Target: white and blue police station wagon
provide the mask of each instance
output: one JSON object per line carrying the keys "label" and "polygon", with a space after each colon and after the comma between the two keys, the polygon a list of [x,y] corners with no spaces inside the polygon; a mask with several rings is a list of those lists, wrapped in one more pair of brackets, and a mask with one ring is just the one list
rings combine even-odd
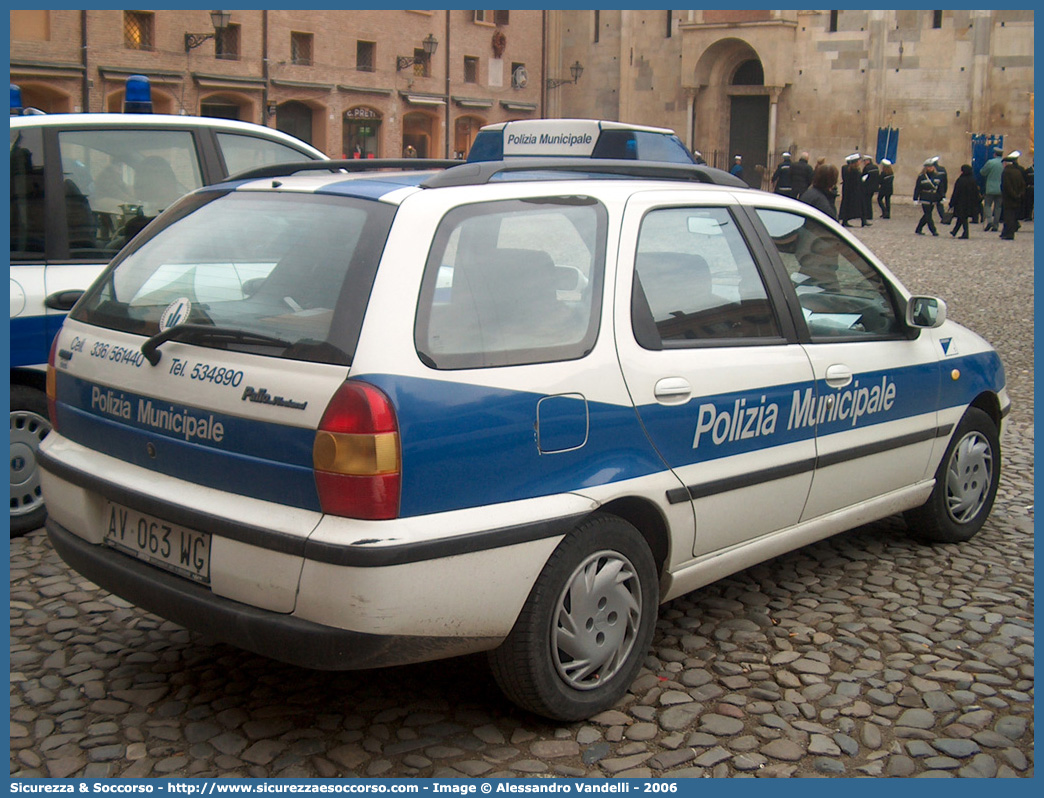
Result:
{"label": "white and blue police station wagon", "polygon": [[151,107],[151,91],[146,77],[133,76],[127,80],[126,106],[135,113],[75,114],[43,114],[22,108],[20,87],[11,83],[10,156],[10,397],[11,535],[19,535],[42,526],[46,513],[35,456],[40,442],[49,431],[45,390],[45,366],[50,345],[68,310],[120,249],[156,215],[188,191],[259,165],[326,158],[319,150],[285,133],[257,125],[225,119],[146,113]]}
{"label": "white and blue police station wagon", "polygon": [[942,300],[909,294],[857,239],[804,203],[734,185],[718,170],[690,164],[520,158],[434,170],[337,173],[340,163],[259,170],[183,197],[121,253],[73,309],[52,348],[47,381],[53,431],[39,451],[52,545],[75,570],[127,600],[191,629],[280,660],[318,669],[360,669],[487,651],[495,677],[512,702],[550,719],[582,719],[610,707],[624,695],[646,657],[659,604],[758,562],[875,519],[904,512],[911,534],[930,541],[964,542],[980,530],[994,502],[1000,470],[999,432],[1009,407],[1002,364],[987,342],[949,320]]}

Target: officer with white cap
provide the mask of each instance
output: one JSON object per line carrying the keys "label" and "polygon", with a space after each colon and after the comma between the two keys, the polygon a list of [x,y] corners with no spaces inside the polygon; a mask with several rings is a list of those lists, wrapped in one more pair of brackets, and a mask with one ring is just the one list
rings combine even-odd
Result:
{"label": "officer with white cap", "polygon": [[734,157],[734,164],[729,170],[732,175],[737,177],[742,180],[744,180],[742,161],[742,156],[737,153]]}
{"label": "officer with white cap", "polygon": [[913,197],[915,203],[920,204],[922,211],[922,216],[917,225],[915,231],[916,235],[923,235],[922,229],[927,225],[933,237],[938,235],[934,221],[933,214],[936,203],[940,199],[939,188],[939,181],[935,171],[935,162],[931,157],[924,161],[922,170],[916,182]]}
{"label": "officer with white cap", "polygon": [[1001,182],[1003,227],[1000,238],[1006,240],[1013,240],[1015,232],[1020,228],[1019,218],[1021,212],[1026,189],[1025,177],[1017,161],[1022,152],[1014,150],[1003,158],[1005,165],[1002,173]]}
{"label": "officer with white cap", "polygon": [[838,216],[840,223],[847,228],[849,220],[858,219],[865,226],[865,217],[863,209],[864,200],[862,184],[862,174],[860,164],[861,155],[857,152],[851,154],[845,158],[845,164],[840,171],[842,195]]}
{"label": "officer with white cap", "polygon": [[792,175],[791,152],[783,152],[781,161],[771,178],[773,189],[775,193],[785,196],[794,196],[792,184]]}

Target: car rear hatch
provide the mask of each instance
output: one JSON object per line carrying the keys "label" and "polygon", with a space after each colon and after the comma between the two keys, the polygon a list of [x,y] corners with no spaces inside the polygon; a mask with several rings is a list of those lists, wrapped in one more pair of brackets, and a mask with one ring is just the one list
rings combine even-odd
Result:
{"label": "car rear hatch", "polygon": [[[301,559],[307,538],[324,511],[316,462],[317,438],[332,398],[343,395],[367,301],[396,206],[368,199],[303,192],[204,190],[184,199],[123,253],[78,303],[56,343],[49,394],[61,448],[52,448],[51,461],[63,460],[65,475],[78,468],[81,476],[68,481],[84,486],[83,474],[94,471],[92,489],[108,502],[95,508],[94,531],[78,529],[80,536],[113,545],[113,533],[159,521],[176,524],[178,545],[198,545],[208,561],[205,575],[190,556],[166,558],[147,548],[164,548],[163,540],[114,546],[243,600],[236,580],[258,581],[246,561],[233,562],[227,539]],[[272,609],[291,610],[297,575],[280,576],[282,598],[263,602]],[[216,531],[202,539],[192,536],[199,529]],[[222,546],[226,552],[223,564],[216,562]]]}

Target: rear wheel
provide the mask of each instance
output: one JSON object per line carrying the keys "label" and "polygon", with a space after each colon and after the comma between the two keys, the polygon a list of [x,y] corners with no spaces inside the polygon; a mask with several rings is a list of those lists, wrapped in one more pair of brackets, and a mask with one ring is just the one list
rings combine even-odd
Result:
{"label": "rear wheel", "polygon": [[949,543],[968,541],[979,531],[991,511],[996,495],[1000,473],[1000,447],[997,427],[992,418],[983,411],[973,407],[966,412],[952,438],[936,474],[936,483],[930,498],[923,506],[907,512],[905,516],[911,534],[928,541]]}
{"label": "rear wheel", "polygon": [[42,526],[46,517],[46,510],[40,487],[40,477],[37,462],[37,452],[41,442],[52,428],[48,419],[46,396],[38,390],[26,386],[14,385],[10,391],[10,446],[11,508],[10,515],[11,537],[17,537]]}
{"label": "rear wheel", "polygon": [[652,638],[658,606],[657,570],[648,545],[633,526],[615,516],[596,516],[571,531],[558,546],[541,573],[509,637],[490,656],[491,668],[498,683],[509,699],[525,709],[551,719],[569,721],[587,718],[614,705],[624,695],[640,668]]}

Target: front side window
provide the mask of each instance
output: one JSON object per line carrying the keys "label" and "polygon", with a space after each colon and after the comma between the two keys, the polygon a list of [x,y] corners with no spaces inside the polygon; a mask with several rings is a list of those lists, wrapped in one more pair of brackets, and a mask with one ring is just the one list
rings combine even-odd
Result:
{"label": "front side window", "polygon": [[69,257],[75,259],[108,260],[152,219],[186,193],[203,185],[193,134],[189,131],[108,129],[104,130],[72,130],[59,133],[59,138],[68,230]]}
{"label": "front side window", "polygon": [[433,368],[454,369],[514,365],[577,359],[587,355],[596,341],[600,312],[607,215],[603,206],[587,197],[554,197],[463,206],[449,212],[440,224],[425,270],[414,340],[422,360]]}
{"label": "front side window", "polygon": [[44,151],[40,129],[15,128],[10,130],[10,251],[12,260],[40,260],[45,251],[45,204]]}
{"label": "front side window", "polygon": [[632,325],[639,344],[648,349],[671,348],[724,340],[779,339],[780,330],[759,271],[733,218],[725,208],[667,208],[650,211],[642,220],[635,263],[635,277],[632,293]]}
{"label": "front side window", "polygon": [[789,275],[812,340],[845,340],[864,338],[893,337],[904,333],[893,290],[874,266],[842,238],[818,221],[799,214],[758,208],[757,213],[766,227]]}
{"label": "front side window", "polygon": [[[202,345],[241,347],[246,351],[292,359],[349,363],[394,209],[378,202],[311,195],[250,192],[207,193],[187,198],[160,221],[167,223],[125,254],[92,289],[76,309],[74,318],[92,324],[146,336],[157,334],[163,313],[173,302],[189,303],[184,322],[243,334],[239,340],[199,338]],[[267,336],[268,344],[248,337]]]}

